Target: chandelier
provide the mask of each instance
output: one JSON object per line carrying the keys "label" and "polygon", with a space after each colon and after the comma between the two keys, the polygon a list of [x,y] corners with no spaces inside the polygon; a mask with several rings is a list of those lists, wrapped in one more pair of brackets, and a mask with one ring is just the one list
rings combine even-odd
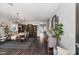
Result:
{"label": "chandelier", "polygon": [[19,16],[18,18],[19,14],[17,11],[17,16],[16,23],[20,23]]}

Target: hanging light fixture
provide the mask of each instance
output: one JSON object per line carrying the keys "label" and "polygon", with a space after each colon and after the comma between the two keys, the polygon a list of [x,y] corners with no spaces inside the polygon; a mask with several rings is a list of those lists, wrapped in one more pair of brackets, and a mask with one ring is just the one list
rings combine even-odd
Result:
{"label": "hanging light fixture", "polygon": [[18,17],[19,15],[18,11],[17,13],[17,16],[16,23],[19,23],[20,21]]}

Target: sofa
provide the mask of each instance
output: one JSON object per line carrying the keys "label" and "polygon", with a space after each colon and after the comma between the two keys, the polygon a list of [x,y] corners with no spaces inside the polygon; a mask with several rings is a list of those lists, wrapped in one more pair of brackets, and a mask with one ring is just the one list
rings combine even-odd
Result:
{"label": "sofa", "polygon": [[1,37],[0,38],[0,43],[5,42],[7,39],[7,37],[3,36]]}

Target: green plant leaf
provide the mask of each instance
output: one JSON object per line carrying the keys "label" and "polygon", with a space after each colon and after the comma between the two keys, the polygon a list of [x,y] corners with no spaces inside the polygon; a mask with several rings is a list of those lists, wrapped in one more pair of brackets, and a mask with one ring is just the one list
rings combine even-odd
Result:
{"label": "green plant leaf", "polygon": [[55,29],[53,29],[54,33],[54,37],[57,37],[55,38],[60,39],[63,34],[63,24],[62,23],[58,24],[60,23],[56,23]]}

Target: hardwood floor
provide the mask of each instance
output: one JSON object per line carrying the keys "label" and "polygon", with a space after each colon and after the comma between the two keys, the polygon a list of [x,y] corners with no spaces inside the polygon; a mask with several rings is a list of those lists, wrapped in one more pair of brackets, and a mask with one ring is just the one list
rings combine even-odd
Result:
{"label": "hardwood floor", "polygon": [[4,48],[0,48],[0,55],[47,55],[46,52],[46,51],[45,47],[43,43],[40,43],[39,39],[35,39],[32,44],[32,46],[28,49],[12,49]]}

